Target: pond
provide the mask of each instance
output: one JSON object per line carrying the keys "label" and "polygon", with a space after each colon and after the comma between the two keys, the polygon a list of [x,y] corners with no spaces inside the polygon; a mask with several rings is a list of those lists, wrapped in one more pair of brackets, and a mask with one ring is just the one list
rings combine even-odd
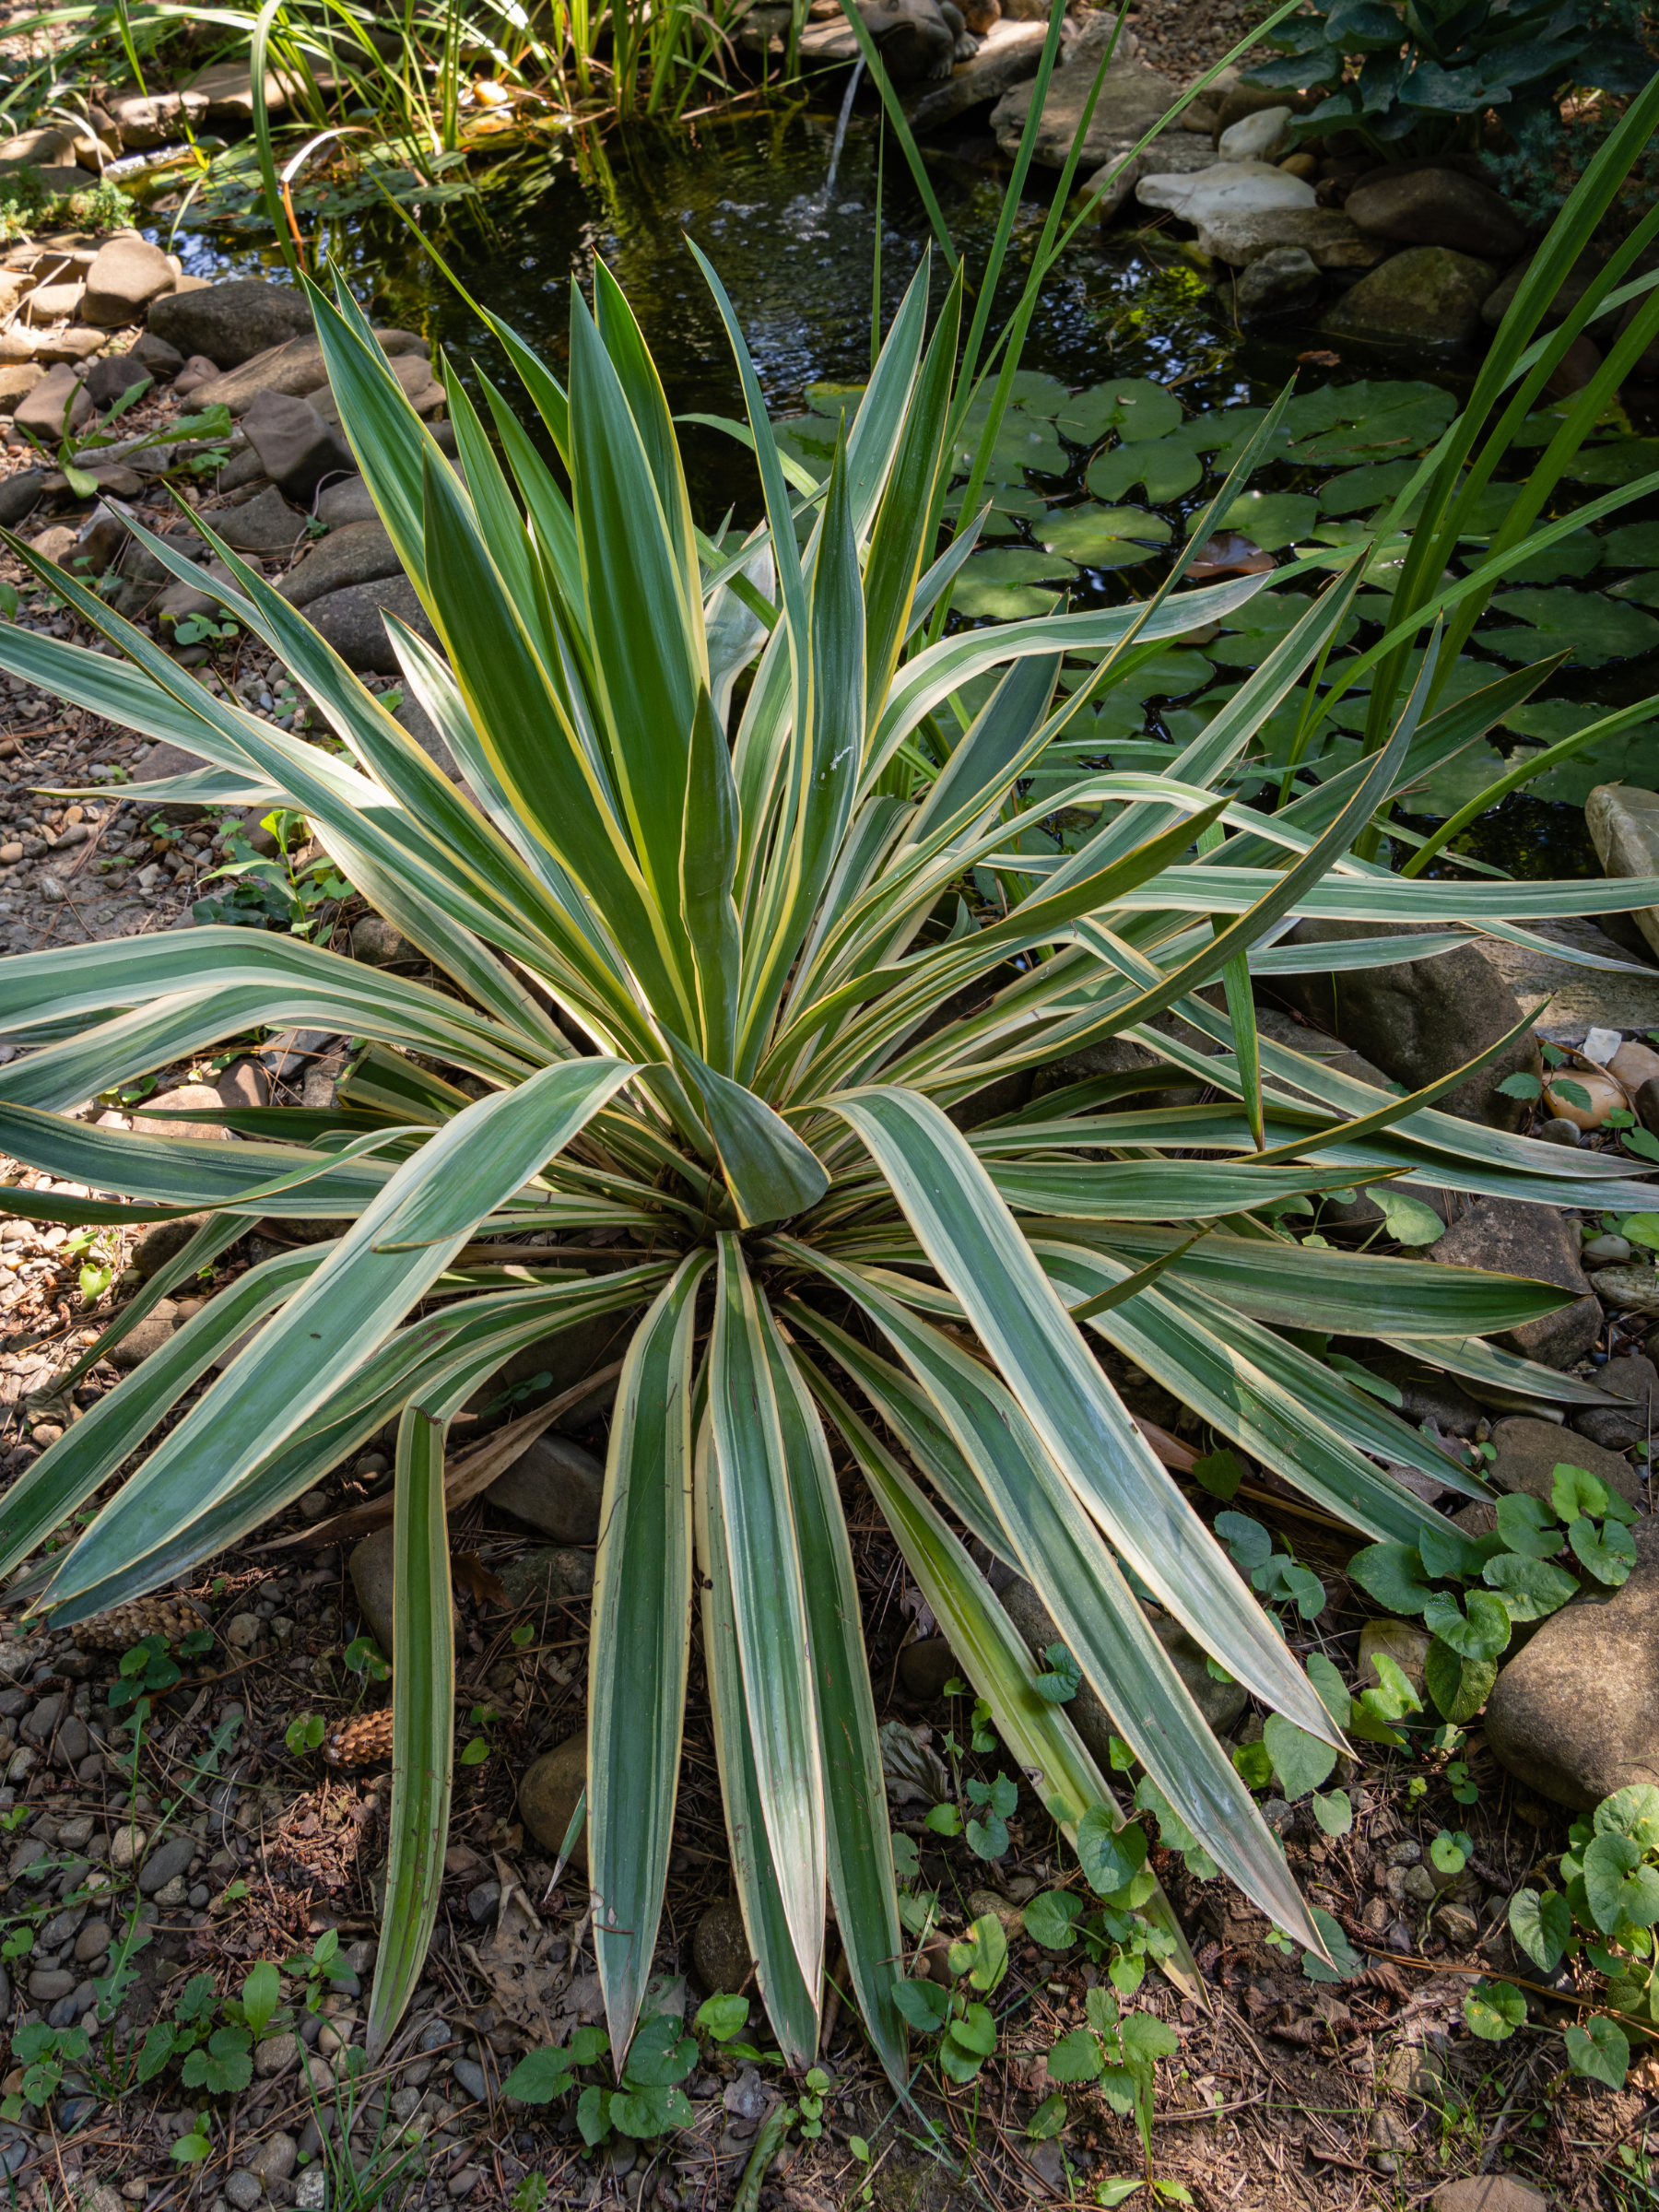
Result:
{"label": "pond", "polygon": [[[1223,440],[1198,437],[1196,420],[1267,403],[1297,374],[1303,433],[1255,483],[1277,500],[1246,532],[1275,547],[1318,527],[1335,538],[1393,485],[1362,465],[1389,448],[1426,446],[1469,389],[1470,366],[1346,354],[1335,370],[1297,359],[1329,343],[1304,327],[1244,336],[1230,324],[1230,294],[1212,287],[1175,243],[1116,226],[1083,232],[1048,282],[1033,323],[984,551],[970,562],[982,617],[1033,611],[1065,587],[1080,606],[1145,594],[1165,546],[1214,491],[1229,458]],[[794,100],[704,121],[681,133],[634,133],[573,147],[479,219],[453,215],[441,245],[470,288],[559,365],[568,352],[569,282],[603,256],[638,312],[677,413],[739,416],[742,397],[718,312],[684,241],[693,237],[719,269],[743,324],[774,418],[818,407],[801,428],[796,451],[821,459],[840,406],[832,391],[867,377],[879,196],[883,320],[917,268],[930,236],[924,210],[890,138],[883,162],[877,114],[860,104],[845,115]],[[1469,685],[1571,641],[1580,651],[1502,738],[1555,739],[1591,718],[1589,702],[1618,706],[1658,688],[1658,530],[1641,507],[1543,559],[1477,635]],[[1459,852],[1522,876],[1598,874],[1581,809],[1590,785],[1614,777],[1659,785],[1659,724],[1512,795],[1459,841]],[[422,330],[454,359],[476,391],[482,374],[515,388],[498,344],[396,218],[361,215],[330,241],[379,319]],[[1127,727],[1121,701],[1100,742],[1181,738],[1253,664],[1250,635],[1181,655]],[[987,137],[929,157],[934,183],[952,235],[972,269],[982,265],[1001,206],[1004,171]],[[1190,454],[1143,483],[1144,504],[1127,507],[1138,479],[1103,462],[1102,432],[1133,420],[1102,387],[1120,394],[1176,393]],[[731,508],[741,525],[759,513],[758,480],[744,449],[718,430],[688,423],[683,438],[695,511],[710,528]],[[1424,829],[1500,773],[1500,754],[1481,746],[1422,795]],[[176,241],[198,275],[275,274],[269,248],[227,249],[198,231]],[[1020,211],[999,311],[1011,307],[1045,211],[1041,171]],[[1361,645],[1387,602],[1373,591],[1359,601]],[[1333,731],[1324,763],[1338,767],[1358,740]],[[1614,479],[1568,486],[1557,513]],[[947,279],[935,254],[935,297]]]}

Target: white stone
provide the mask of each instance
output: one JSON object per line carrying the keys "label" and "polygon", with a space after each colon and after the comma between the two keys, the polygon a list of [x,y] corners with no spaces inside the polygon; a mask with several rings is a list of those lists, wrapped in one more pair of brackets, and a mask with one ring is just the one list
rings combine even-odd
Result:
{"label": "white stone", "polygon": [[1135,190],[1142,205],[1173,213],[1197,226],[1221,214],[1239,214],[1276,207],[1313,208],[1318,203],[1312,184],[1263,161],[1223,161],[1190,174],[1165,172],[1140,177]]}
{"label": "white stone", "polygon": [[1597,1027],[1590,1029],[1582,1049],[1585,1057],[1599,1065],[1604,1065],[1615,1056],[1623,1042],[1622,1032],[1612,1029]]}
{"label": "white stone", "polygon": [[[1646,878],[1659,874],[1659,794],[1617,784],[1606,784],[1592,789],[1585,806],[1586,823],[1606,876]],[[1654,950],[1659,952],[1659,907],[1636,910],[1632,917]]]}
{"label": "white stone", "polygon": [[1223,132],[1218,143],[1218,151],[1222,161],[1267,160],[1284,151],[1293,113],[1288,106],[1264,109],[1242,118]]}

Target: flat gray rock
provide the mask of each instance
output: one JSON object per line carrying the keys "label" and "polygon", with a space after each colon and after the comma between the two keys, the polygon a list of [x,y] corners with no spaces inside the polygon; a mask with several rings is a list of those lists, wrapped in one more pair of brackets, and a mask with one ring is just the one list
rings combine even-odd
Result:
{"label": "flat gray rock", "polygon": [[399,667],[382,618],[382,610],[395,614],[429,644],[439,644],[437,634],[407,578],[401,575],[331,592],[310,603],[309,620],[354,671],[394,675]]}
{"label": "flat gray rock", "polygon": [[999,99],[1011,87],[1035,75],[1047,32],[1047,22],[1013,21],[1005,18],[994,23],[982,38],[979,53],[969,61],[959,65],[946,82],[906,98],[912,134],[919,137],[927,135],[983,102]]}
{"label": "flat gray rock", "polygon": [[1572,1303],[1506,1333],[1497,1341],[1525,1357],[1558,1369],[1568,1368],[1592,1349],[1600,1334],[1603,1312],[1579,1262],[1577,1234],[1556,1207],[1483,1196],[1425,1253],[1428,1259],[1446,1265],[1488,1270],[1551,1283],[1573,1295]]}
{"label": "flat gray rock", "polygon": [[[1166,116],[1181,96],[1173,81],[1136,59],[1116,60],[1106,74],[1079,157],[1079,173],[1098,169],[1116,150],[1130,146]],[[1103,12],[1091,16],[1052,77],[1033,149],[1033,159],[1045,167],[1062,168],[1069,156],[1114,18]],[[1035,88],[1021,83],[1009,88],[994,110],[991,122],[999,147],[1011,155],[1018,148]]]}
{"label": "flat gray rock", "polygon": [[332,530],[282,579],[276,589],[296,606],[307,606],[330,593],[401,575],[401,566],[388,533],[378,519],[349,523]]}
{"label": "flat gray rock", "polygon": [[237,367],[269,347],[312,330],[312,317],[304,294],[293,288],[253,279],[240,279],[162,296],[150,302],[147,327],[186,357],[201,354],[222,369]]}
{"label": "flat gray rock", "polygon": [[1218,211],[1198,225],[1199,249],[1234,266],[1247,266],[1272,251],[1301,247],[1321,268],[1371,267],[1386,257],[1390,248],[1378,241],[1366,238],[1340,209],[1288,206],[1247,211]]}
{"label": "flat gray rock", "polygon": [[1413,246],[1379,265],[1328,311],[1319,327],[1331,335],[1396,345],[1467,346],[1481,328],[1481,307],[1497,283],[1498,270],[1491,264],[1441,246]]}

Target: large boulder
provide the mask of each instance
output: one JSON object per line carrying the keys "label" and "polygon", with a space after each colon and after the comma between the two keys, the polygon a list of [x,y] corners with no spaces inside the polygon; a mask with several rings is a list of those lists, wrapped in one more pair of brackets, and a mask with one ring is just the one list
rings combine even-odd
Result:
{"label": "large boulder", "polygon": [[146,311],[156,299],[175,289],[178,272],[160,249],[137,236],[121,235],[111,239],[97,253],[88,272],[80,310],[83,320],[95,325],[112,327],[143,321]]}
{"label": "large boulder", "polygon": [[396,674],[399,668],[382,618],[384,611],[396,615],[428,643],[438,644],[437,635],[409,580],[401,575],[332,592],[312,602],[308,618],[351,668],[360,673]]}
{"label": "large boulder", "polygon": [[1608,1489],[1640,1511],[1641,1501],[1639,1485],[1626,1459],[1581,1434],[1539,1418],[1518,1416],[1499,1420],[1490,1435],[1497,1454],[1488,1472],[1494,1488],[1507,1493],[1525,1493],[1547,1501],[1552,1494],[1555,1468],[1561,1465],[1579,1466],[1601,1480]]}
{"label": "large boulder", "polygon": [[152,301],[147,315],[148,327],[186,357],[204,354],[221,369],[235,368],[269,347],[312,330],[312,315],[304,295],[295,288],[254,279],[240,279],[191,290],[166,294]]}
{"label": "large boulder", "polygon": [[[1520,1008],[1500,978],[1472,947],[1435,958],[1366,970],[1279,977],[1274,989],[1308,1020],[1358,1050],[1408,1090],[1419,1088],[1467,1062],[1514,1026]],[[1529,1111],[1526,1100],[1508,1098],[1498,1087],[1510,1074],[1541,1072],[1537,1044],[1525,1036],[1486,1069],[1439,1100],[1438,1110],[1509,1129],[1520,1128]],[[1410,925],[1312,919],[1300,923],[1289,939],[1299,946],[1415,933]]]}
{"label": "large boulder", "polygon": [[1506,263],[1525,244],[1525,227],[1506,200],[1482,181],[1451,169],[1414,168],[1402,173],[1375,172],[1349,194],[1344,208],[1349,219],[1366,235],[1410,245],[1444,247],[1484,261]]}
{"label": "large boulder", "polygon": [[1584,1812],[1618,1789],[1636,1783],[1659,1784],[1659,1518],[1649,1516],[1633,1527],[1638,1560],[1624,1585],[1614,1591],[1588,1581],[1578,1597],[1547,1620],[1500,1673],[1484,1714],[1487,1742],[1516,1779],[1556,1802]]}
{"label": "large boulder", "polygon": [[1462,347],[1470,343],[1480,328],[1481,307],[1495,285],[1498,272],[1490,263],[1440,246],[1416,246],[1392,257],[1359,280],[1323,318],[1320,328],[1331,335],[1390,344]]}
{"label": "large boulder", "polygon": [[292,499],[309,504],[324,479],[354,470],[357,464],[339,429],[323,418],[310,400],[268,390],[259,394],[243,415],[242,427],[271,480]]}
{"label": "large boulder", "polygon": [[1653,1437],[1659,1429],[1659,1369],[1645,1354],[1628,1354],[1609,1361],[1595,1377],[1599,1387],[1622,1402],[1616,1406],[1581,1408],[1572,1416],[1572,1425],[1582,1436],[1611,1452],[1620,1453]]}
{"label": "large boulder", "polygon": [[[1116,152],[1132,146],[1166,116],[1181,95],[1174,82],[1138,60],[1118,60],[1106,71],[1079,157],[1079,174],[1100,166]],[[1058,170],[1065,165],[1115,19],[1109,11],[1091,13],[1052,76],[1033,148],[1035,161]],[[1011,154],[1018,147],[1034,90],[1032,84],[1019,84],[1006,93],[992,112],[991,126],[1003,151]],[[1157,147],[1148,150],[1148,160],[1157,160]]]}
{"label": "large boulder", "polygon": [[1274,164],[1250,159],[1220,161],[1189,173],[1166,171],[1158,166],[1156,147],[1146,155],[1135,194],[1144,206],[1169,212],[1200,228],[1210,225],[1219,217],[1251,215],[1283,209],[1311,211],[1317,206],[1313,185]]}
{"label": "large boulder", "polygon": [[[1620,784],[1603,784],[1592,789],[1585,805],[1585,820],[1606,875],[1618,877],[1649,877],[1659,874],[1659,793]],[[1635,909],[1630,916],[1650,946],[1659,952],[1659,908]]]}
{"label": "large boulder", "polygon": [[1246,210],[1219,207],[1200,223],[1197,241],[1200,250],[1234,266],[1247,266],[1269,253],[1288,248],[1304,249],[1322,269],[1371,267],[1386,256],[1388,247],[1363,235],[1340,209],[1299,205]]}
{"label": "large boulder", "polygon": [[[314,335],[307,334],[267,348],[197,387],[194,395],[197,406],[224,404],[233,417],[241,417],[261,394],[267,391],[305,398],[327,386],[328,379],[321,345]],[[427,355],[427,342],[416,334],[394,328],[377,329],[374,335],[388,358]]]}
{"label": "large boulder", "polygon": [[280,582],[278,591],[295,606],[306,606],[330,593],[402,574],[401,565],[388,532],[378,519],[347,524],[332,531]]}
{"label": "large boulder", "polygon": [[1509,1332],[1498,1341],[1525,1357],[1564,1370],[1584,1356],[1597,1341],[1602,1324],[1602,1311],[1579,1264],[1577,1236],[1556,1207],[1484,1196],[1427,1251],[1427,1258],[1441,1264],[1492,1271],[1550,1283],[1572,1294],[1573,1302]]}

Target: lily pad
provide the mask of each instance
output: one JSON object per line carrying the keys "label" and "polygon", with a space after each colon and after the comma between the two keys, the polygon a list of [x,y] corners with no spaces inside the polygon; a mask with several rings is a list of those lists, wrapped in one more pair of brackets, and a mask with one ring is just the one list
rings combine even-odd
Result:
{"label": "lily pad", "polygon": [[1275,551],[1288,545],[1312,528],[1318,518],[1318,502],[1312,496],[1286,493],[1248,492],[1236,500],[1220,524],[1223,529],[1240,532],[1265,551]]}
{"label": "lily pad", "polygon": [[1659,439],[1631,439],[1582,448],[1568,462],[1563,472],[1571,479],[1586,484],[1609,487],[1623,486],[1659,470]]}
{"label": "lily pad", "polygon": [[[987,472],[988,480],[1018,484],[1028,467],[1054,475],[1065,474],[1071,465],[1069,457],[1047,423],[1013,409],[1005,418],[991,452]],[[978,442],[967,429],[957,452],[955,466],[964,476],[971,469]]]}
{"label": "lily pad", "polygon": [[1159,502],[1177,499],[1196,487],[1202,479],[1205,465],[1191,441],[1176,435],[1150,441],[1124,443],[1097,456],[1088,468],[1087,483],[1090,491],[1104,499],[1121,499],[1137,483],[1142,484],[1148,499]]}
{"label": "lily pad", "polygon": [[[1587,574],[1602,557],[1602,544],[1589,528],[1582,528],[1549,547],[1507,565],[1504,582],[1515,584],[1547,583]],[[1473,548],[1462,556],[1467,566],[1477,565],[1482,555]]]}
{"label": "lily pad", "polygon": [[1432,443],[1458,410],[1455,397],[1439,387],[1422,382],[1363,380],[1346,386],[1327,385],[1292,397],[1282,419],[1290,435],[1294,458],[1310,465],[1326,466],[1382,462],[1422,451]]}
{"label": "lily pad", "polygon": [[1602,540],[1602,559],[1608,566],[1649,566],[1659,562],[1659,521],[1626,523]]}
{"label": "lily pad", "polygon": [[[1205,647],[1211,659],[1234,666],[1254,667],[1267,653],[1308,611],[1312,600],[1301,593],[1264,591],[1224,620],[1224,632]],[[1359,619],[1350,613],[1340,627],[1335,642],[1344,643],[1358,631]]]}
{"label": "lily pad", "polygon": [[[1202,653],[1176,647],[1160,653],[1129,677],[1115,678],[1111,695],[1144,699],[1155,696],[1182,697],[1209,681],[1212,665]],[[1075,689],[1089,679],[1092,667],[1069,661],[1062,669],[1059,687],[1064,692]]]}
{"label": "lily pad", "polygon": [[1171,525],[1164,519],[1130,507],[1083,506],[1052,512],[1035,529],[1041,543],[1068,559],[1095,569],[1124,567],[1148,559],[1150,547],[1168,543],[1172,535]]}
{"label": "lily pad", "polygon": [[1659,571],[1650,571],[1633,577],[1627,578],[1606,588],[1607,596],[1616,600],[1631,601],[1643,606],[1659,606]]}
{"label": "lily pad", "polygon": [[1075,572],[1070,559],[1033,547],[1022,545],[978,552],[970,557],[959,580],[959,593],[962,580],[993,581],[999,582],[1034,582],[1049,579],[1071,580]]}
{"label": "lily pad", "polygon": [[1573,646],[1575,665],[1597,668],[1609,660],[1633,657],[1659,646],[1659,620],[1629,605],[1614,602],[1602,594],[1557,589],[1520,589],[1494,595],[1492,611],[1517,618],[1526,629],[1481,629],[1477,634],[1480,646],[1506,660],[1521,663],[1536,658],[1541,641],[1545,652]]}
{"label": "lily pad", "polygon": [[1070,563],[1030,547],[1019,546],[996,548],[971,556],[957,579],[952,603],[955,611],[966,617],[1008,620],[1047,613],[1064,587],[1064,582],[1039,588],[1038,580],[1047,577],[1069,578],[1074,572]]}
{"label": "lily pad", "polygon": [[1182,426],[1182,411],[1177,397],[1148,379],[1124,378],[1091,387],[1065,401],[1054,416],[1057,429],[1065,437],[1080,443],[1093,443],[1113,430],[1124,443],[1160,440]]}
{"label": "lily pad", "polygon": [[1415,456],[1354,467],[1335,477],[1321,488],[1317,495],[1320,511],[1326,515],[1347,515],[1370,511],[1394,500],[1405,488],[1418,464]]}
{"label": "lily pad", "polygon": [[[1583,806],[1596,785],[1615,782],[1659,791],[1659,722],[1636,724],[1569,759],[1525,787],[1535,797]],[[1558,700],[1528,703],[1512,712],[1506,726],[1515,734],[1549,746],[1603,718],[1612,709],[1598,703]]]}

